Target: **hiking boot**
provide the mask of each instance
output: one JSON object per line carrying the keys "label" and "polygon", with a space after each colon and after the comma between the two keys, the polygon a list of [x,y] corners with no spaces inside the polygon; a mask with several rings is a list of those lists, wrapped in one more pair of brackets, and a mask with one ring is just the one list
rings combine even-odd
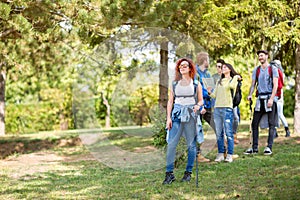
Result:
{"label": "hiking boot", "polygon": [[239,140],[237,138],[237,134],[234,134],[234,144],[239,144]]}
{"label": "hiking boot", "polygon": [[290,137],[290,132],[288,127],[285,127],[286,134],[285,137]]}
{"label": "hiking boot", "polygon": [[218,153],[216,158],[215,161],[215,162],[219,162],[224,161],[224,153]]}
{"label": "hiking boot", "polygon": [[227,154],[227,158],[226,156],[225,162],[227,162],[231,163],[233,160],[233,158],[231,154]]}
{"label": "hiking boot", "polygon": [[254,149],[250,148],[248,149],[243,153],[246,155],[250,155],[257,154],[258,153],[258,149]]}
{"label": "hiking boot", "polygon": [[173,172],[166,172],[165,181],[164,179],[163,184],[170,184],[174,181],[176,180],[174,175]]}
{"label": "hiking boot", "polygon": [[265,147],[264,151],[264,155],[271,155],[272,154],[272,150],[268,147]]}
{"label": "hiking boot", "polygon": [[181,182],[189,182],[191,180],[191,176],[192,172],[189,172],[185,171],[183,178],[182,177]]}
{"label": "hiking boot", "polygon": [[199,163],[203,162],[201,163],[206,162],[210,162],[210,160],[206,158],[200,153],[198,153],[197,156],[197,160]]}

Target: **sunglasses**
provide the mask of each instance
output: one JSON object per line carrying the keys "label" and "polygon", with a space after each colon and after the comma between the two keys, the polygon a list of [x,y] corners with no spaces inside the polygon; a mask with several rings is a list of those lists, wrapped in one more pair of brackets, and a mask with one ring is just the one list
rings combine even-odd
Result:
{"label": "sunglasses", "polygon": [[180,64],[179,67],[179,69],[184,68],[189,68],[189,65],[187,64]]}

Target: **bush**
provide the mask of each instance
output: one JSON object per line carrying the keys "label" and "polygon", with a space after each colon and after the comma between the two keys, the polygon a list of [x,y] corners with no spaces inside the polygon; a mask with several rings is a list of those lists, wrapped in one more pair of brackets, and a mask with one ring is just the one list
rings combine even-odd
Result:
{"label": "bush", "polygon": [[284,92],[284,109],[283,109],[285,117],[292,117],[294,116],[295,102],[295,91],[294,86],[290,89],[285,89]]}
{"label": "bush", "polygon": [[35,104],[8,104],[6,107],[6,117],[5,121],[6,125],[6,133],[11,134],[16,134],[29,133],[41,131],[52,130],[60,130],[59,108],[57,104],[51,103],[37,103]]}

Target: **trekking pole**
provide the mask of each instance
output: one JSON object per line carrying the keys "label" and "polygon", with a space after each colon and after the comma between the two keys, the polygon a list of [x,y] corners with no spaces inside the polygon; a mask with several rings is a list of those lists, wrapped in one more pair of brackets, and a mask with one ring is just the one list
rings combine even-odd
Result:
{"label": "trekking pole", "polygon": [[198,152],[196,155],[196,187],[198,188],[199,187],[198,184]]}
{"label": "trekking pole", "polygon": [[252,144],[252,104],[253,102],[251,98],[250,101],[250,116],[249,131],[249,141],[251,147]]}
{"label": "trekking pole", "polygon": [[[196,186],[198,189],[198,170],[199,172],[198,165],[198,148],[197,146],[196,157]],[[198,133],[197,130],[198,132],[197,127],[197,122],[199,115],[198,114],[198,110],[196,113],[196,118],[195,123],[196,127],[195,125],[196,129],[196,147],[197,145],[197,137]],[[199,150],[200,152],[200,148],[199,146]]]}

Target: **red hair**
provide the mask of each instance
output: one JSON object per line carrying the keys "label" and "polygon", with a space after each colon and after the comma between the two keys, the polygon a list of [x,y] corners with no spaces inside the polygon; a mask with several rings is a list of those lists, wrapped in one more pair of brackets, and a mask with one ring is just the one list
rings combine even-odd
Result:
{"label": "red hair", "polygon": [[175,72],[175,81],[178,81],[182,79],[182,76],[180,72],[179,67],[181,63],[181,62],[185,61],[189,63],[190,73],[189,71],[189,76],[193,79],[194,79],[196,72],[197,74],[196,69],[196,67],[192,60],[191,60],[188,58],[181,58],[176,61]]}

